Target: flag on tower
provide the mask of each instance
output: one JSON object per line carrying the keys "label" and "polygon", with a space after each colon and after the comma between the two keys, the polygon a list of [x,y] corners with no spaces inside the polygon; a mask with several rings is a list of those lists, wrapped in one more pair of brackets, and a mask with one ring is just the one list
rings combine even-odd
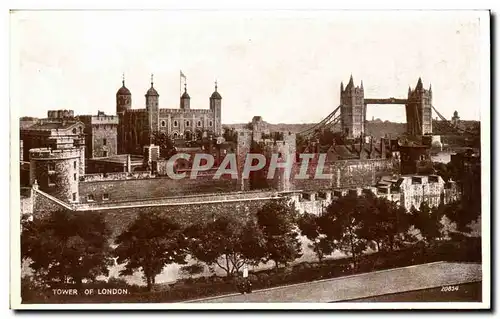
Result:
{"label": "flag on tower", "polygon": [[186,77],[182,71],[181,69],[180,72],[180,77],[185,79],[186,81]]}

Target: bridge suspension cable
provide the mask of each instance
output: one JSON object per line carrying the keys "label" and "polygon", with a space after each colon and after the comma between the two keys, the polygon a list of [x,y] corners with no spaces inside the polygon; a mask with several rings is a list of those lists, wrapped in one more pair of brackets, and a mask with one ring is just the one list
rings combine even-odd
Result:
{"label": "bridge suspension cable", "polygon": [[450,128],[456,132],[466,133],[472,135],[476,136],[479,134],[468,130],[462,129],[453,125],[450,121],[443,116],[433,105],[432,108],[434,111],[443,122]]}
{"label": "bridge suspension cable", "polygon": [[313,134],[314,134],[316,130],[326,126],[328,126],[332,125],[331,123],[335,122],[335,124],[338,123],[338,122],[340,118],[340,114],[338,114],[335,118],[335,116],[340,109],[341,105],[337,106],[332,112],[321,121],[318,123],[309,128],[298,133],[296,135],[309,136]]}

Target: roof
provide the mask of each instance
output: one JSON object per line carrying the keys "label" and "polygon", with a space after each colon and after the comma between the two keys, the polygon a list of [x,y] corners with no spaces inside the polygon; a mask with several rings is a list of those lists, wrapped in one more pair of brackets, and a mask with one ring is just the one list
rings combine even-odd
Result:
{"label": "roof", "polygon": [[82,122],[74,120],[70,121],[54,121],[40,122],[33,125],[32,125],[26,129],[28,130],[32,130],[41,131],[57,129],[68,129],[78,124],[83,124]]}
{"label": "roof", "polygon": [[211,96],[210,98],[213,99],[222,99],[221,95],[216,91],[214,91]]}
{"label": "roof", "polygon": [[[120,155],[115,155],[107,157],[97,158],[88,159],[88,160],[100,162],[115,163],[127,164],[127,158],[129,154],[118,154]],[[143,162],[143,158],[142,156],[134,155],[130,155],[131,164],[132,163],[138,162],[142,163]]]}
{"label": "roof", "polygon": [[151,85],[151,86],[148,91],[147,90],[146,96],[159,96],[158,92],[154,89],[153,85]]}
{"label": "roof", "polygon": [[124,80],[122,83],[122,87],[117,91],[116,95],[131,95],[131,93],[128,89],[128,88],[125,87]]}
{"label": "roof", "polygon": [[187,92],[186,90],[181,97],[181,99],[190,99],[190,97],[188,93]]}
{"label": "roof", "polygon": [[346,145],[333,145],[329,150],[329,152],[336,154],[338,157],[343,158],[348,158],[357,157],[357,154],[353,154],[348,148]]}

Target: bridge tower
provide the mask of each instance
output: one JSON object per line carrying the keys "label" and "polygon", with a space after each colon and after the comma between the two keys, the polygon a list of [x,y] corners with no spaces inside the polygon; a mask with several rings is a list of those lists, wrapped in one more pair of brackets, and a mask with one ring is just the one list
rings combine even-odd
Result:
{"label": "bridge tower", "polygon": [[364,134],[365,130],[366,110],[366,106],[364,102],[364,95],[363,82],[359,87],[355,86],[352,75],[344,91],[343,83],[341,83],[341,109],[340,107],[341,127],[342,133],[348,138],[357,138]]}
{"label": "bridge tower", "polygon": [[408,89],[408,98],[406,106],[407,128],[407,133],[411,136],[419,136],[428,134],[432,134],[432,89],[430,85],[429,90],[424,89],[421,78],[420,77],[414,90]]}

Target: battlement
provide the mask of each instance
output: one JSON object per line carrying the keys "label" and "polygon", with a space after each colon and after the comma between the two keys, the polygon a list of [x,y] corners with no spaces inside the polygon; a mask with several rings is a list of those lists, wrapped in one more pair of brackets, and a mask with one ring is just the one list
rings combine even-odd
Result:
{"label": "battlement", "polygon": [[126,112],[129,113],[147,113],[147,111],[144,107],[143,109],[127,109]]}
{"label": "battlement", "polygon": [[80,158],[80,150],[76,148],[66,149],[60,149],[40,148],[36,148],[29,151],[30,155],[30,159],[44,160],[45,159],[50,160],[59,159],[63,159]]}
{"label": "battlement", "polygon": [[187,109],[189,110],[181,109],[177,109],[164,108],[160,109],[160,114],[177,113],[185,113],[204,114],[209,114],[213,113],[213,111],[209,109]]}
{"label": "battlement", "polygon": [[73,110],[69,110],[63,109],[65,110],[49,110],[47,113],[47,117],[50,119],[54,119],[69,118],[74,117],[74,112]]}
{"label": "battlement", "polygon": [[115,181],[135,179],[146,179],[155,178],[157,176],[148,171],[141,171],[139,172],[131,172],[133,173],[123,172],[103,173],[87,174],[80,177],[80,182],[89,182],[110,181]]}
{"label": "battlement", "polygon": [[118,116],[112,115],[95,115],[91,117],[91,124],[94,125],[104,124],[109,125],[117,125],[119,124],[119,120]]}

